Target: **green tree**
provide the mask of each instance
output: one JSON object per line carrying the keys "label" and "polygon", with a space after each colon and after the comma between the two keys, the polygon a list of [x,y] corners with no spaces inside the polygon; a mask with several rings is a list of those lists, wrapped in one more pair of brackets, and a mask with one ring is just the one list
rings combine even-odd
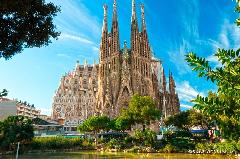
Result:
{"label": "green tree", "polygon": [[89,132],[91,131],[88,126],[89,119],[88,121],[88,119],[83,122],[83,123],[79,125],[77,129],[78,129],[78,131],[82,133]]}
{"label": "green tree", "polygon": [[78,126],[78,130],[82,132],[95,132],[97,133],[101,131],[99,130],[107,130],[109,126],[110,120],[107,116],[93,116],[87,119],[81,124]]}
{"label": "green tree", "polygon": [[119,116],[115,121],[115,128],[116,130],[123,131],[123,132],[128,129],[130,129],[132,121],[130,120],[132,119],[129,119],[123,116]]}
{"label": "green tree", "polygon": [[[204,77],[213,82],[218,86],[218,90],[215,92],[210,91],[207,97],[203,97],[199,95],[192,101],[196,104],[194,107],[200,110],[205,114],[210,116],[214,120],[216,121],[218,125],[223,136],[228,139],[235,139],[237,140],[240,136],[240,75],[240,49],[232,50],[218,49],[215,55],[222,67],[212,68],[208,61],[204,58],[199,57],[193,53],[189,53],[186,57],[187,61],[194,71],[197,71],[199,77]],[[236,11],[240,13],[240,1],[237,0],[237,4]],[[238,27],[240,24],[239,17],[236,21]]]}
{"label": "green tree", "polygon": [[141,145],[144,144],[144,146],[148,146],[152,147],[154,146],[154,142],[156,141],[157,136],[155,132],[149,129],[147,129],[144,131],[136,130],[134,133],[134,137]]}
{"label": "green tree", "polygon": [[146,124],[147,125],[149,125],[151,121],[156,121],[154,120],[160,119],[160,110],[156,108],[156,105],[154,101],[151,97],[147,96],[141,96],[137,94],[135,94],[131,99],[129,105],[128,109],[127,109],[124,111],[123,112],[121,116],[122,116],[127,119],[129,119],[130,123],[133,124],[137,123],[138,124],[142,124],[143,128],[143,131],[145,131]]}
{"label": "green tree", "polygon": [[0,58],[8,59],[18,53],[21,53],[24,48],[28,48],[45,46],[51,43],[51,38],[56,38],[61,34],[55,31],[55,26],[53,23],[53,18],[60,10],[60,8],[56,6],[52,3],[46,3],[45,0],[0,0]]}
{"label": "green tree", "polygon": [[2,92],[0,92],[0,97],[4,97],[8,95],[8,91],[5,89],[4,88]]}
{"label": "green tree", "polygon": [[34,137],[32,121],[29,119],[25,117],[21,116],[9,116],[9,117],[0,123],[0,129],[2,136],[2,141],[0,144],[0,145],[4,147],[7,146],[12,146],[18,142],[24,143],[29,141]]}
{"label": "green tree", "polygon": [[166,126],[172,126],[170,125],[177,127],[179,129],[185,130],[189,131],[190,128],[194,126],[200,126],[204,129],[210,128],[211,122],[208,118],[208,117],[204,115],[204,114],[193,109],[189,109],[191,110],[183,111],[175,115],[171,116],[167,118],[166,118],[164,122]]}
{"label": "green tree", "polygon": [[87,119],[81,124],[78,127],[78,131],[85,133],[87,132],[92,133],[93,133],[96,139],[97,142],[97,132],[98,134],[101,130],[104,131],[105,131],[109,129],[110,119],[109,117],[105,116],[93,116]]}
{"label": "green tree", "polygon": [[167,126],[174,126],[178,128],[179,129],[183,129],[185,130],[189,128],[188,117],[188,112],[182,111],[184,112],[180,112],[180,113],[173,116],[171,116],[165,119],[164,124]]}

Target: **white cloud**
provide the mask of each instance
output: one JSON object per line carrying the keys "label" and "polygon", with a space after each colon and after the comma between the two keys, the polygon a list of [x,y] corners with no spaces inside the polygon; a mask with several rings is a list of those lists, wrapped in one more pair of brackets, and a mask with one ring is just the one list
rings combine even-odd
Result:
{"label": "white cloud", "polygon": [[213,63],[214,65],[215,63],[215,67],[221,67],[222,65],[218,60],[218,58],[216,56],[212,55],[211,55],[207,57],[206,60]]}
{"label": "white cloud", "polygon": [[[185,5],[189,5],[191,9],[189,11],[185,11],[180,15],[182,20],[182,24],[184,27],[183,35],[182,39],[182,43],[179,45],[173,44],[175,43],[170,43],[171,48],[173,49],[169,49],[168,54],[171,62],[174,63],[179,75],[182,75],[190,72],[191,70],[186,61],[185,60],[185,56],[188,52],[197,50],[198,52],[200,46],[203,47],[203,46],[212,47],[213,53],[214,51],[215,53],[218,48],[230,49],[238,49],[240,44],[240,28],[235,25],[234,23],[230,22],[229,21],[226,17],[220,26],[219,33],[216,40],[214,39],[209,39],[205,40],[200,37],[198,28],[199,18],[199,10],[198,3],[199,2],[195,1],[188,4],[183,4]],[[215,67],[221,67],[221,63],[218,60],[213,54],[210,54],[206,59],[214,64]],[[191,15],[190,17],[188,16]]]}
{"label": "white cloud", "polygon": [[[80,1],[64,0],[58,1],[60,0],[49,0],[52,1],[54,4],[62,6],[61,7],[61,12],[56,18],[58,25],[66,31],[66,30],[71,32],[73,30],[83,30],[93,35],[99,35],[101,32],[101,25],[98,21],[98,18],[90,12],[88,8]],[[85,36],[85,32],[81,32],[84,34]]]}
{"label": "white cloud", "polygon": [[180,100],[183,101],[188,102],[195,98],[196,98],[197,95],[205,96],[203,92],[200,92],[196,90],[196,89],[191,86],[190,85],[188,81],[184,81],[180,83],[177,83],[177,85],[176,89],[178,93],[179,97]]}
{"label": "white cloud", "polygon": [[216,56],[212,55],[211,55],[207,57],[206,60],[212,62],[217,63],[218,62],[218,58]]}
{"label": "white cloud", "polygon": [[191,72],[191,70],[187,63],[185,59],[185,55],[191,51],[193,51],[194,45],[199,42],[199,32],[198,28],[199,18],[199,2],[197,1],[183,1],[184,5],[186,5],[187,10],[182,10],[182,11],[179,16],[181,19],[182,27],[183,31],[181,32],[182,36],[182,42],[176,44],[172,41],[169,45],[169,46],[173,47],[169,49],[168,53],[170,60],[174,64],[178,71],[178,74],[181,75]]}
{"label": "white cloud", "polygon": [[183,104],[182,104],[179,106],[183,108],[192,109],[194,107],[189,105]]}
{"label": "white cloud", "polygon": [[187,73],[191,71],[191,70],[187,63],[185,59],[185,56],[188,52],[188,47],[189,45],[184,39],[182,43],[179,47],[180,48],[175,48],[175,50],[169,51],[168,54],[170,58],[170,61],[175,64],[175,66],[177,69],[179,74],[182,75]]}
{"label": "white cloud", "polygon": [[[86,50],[97,55],[99,49],[98,48],[99,39],[101,36],[101,26],[102,28],[101,20],[98,19],[97,15],[93,12],[87,8],[82,0],[75,0],[77,1],[69,0],[48,0],[61,7],[61,13],[59,13],[55,20],[56,22],[57,27],[61,33],[61,34],[59,38],[61,40],[69,40],[66,42],[71,42],[71,41],[75,42],[80,43],[82,47],[81,48],[80,50],[83,55],[86,56]],[[60,54],[57,56],[68,58],[70,57],[66,54]]]}
{"label": "white cloud", "polygon": [[[90,50],[91,50],[91,56],[93,56],[92,54],[94,54],[94,57],[96,56],[97,58],[99,53],[99,49],[96,44],[97,43],[95,43],[92,41],[84,37],[79,36],[77,35],[73,35],[65,33],[62,33],[60,37],[60,39],[71,40],[77,41],[78,42],[88,47],[89,49]],[[71,59],[71,56],[70,56],[66,54],[59,53],[58,55],[57,53],[57,56],[67,58],[67,59]],[[80,57],[86,59],[86,58],[90,58],[85,55],[84,57]],[[86,51],[85,54],[87,54]]]}
{"label": "white cloud", "polygon": [[93,51],[99,51],[99,48],[97,47],[92,47]]}
{"label": "white cloud", "polygon": [[[223,23],[220,28],[220,31],[218,36],[218,40],[209,39],[208,41],[210,45],[212,45],[214,51],[215,51],[220,48],[225,49],[237,49],[239,48],[240,40],[240,28],[237,27],[234,23],[230,23],[228,19],[225,19]],[[218,61],[217,57],[212,54],[213,55],[208,56],[206,59],[211,62],[215,64],[215,67],[220,67],[222,66],[220,62]]]}
{"label": "white cloud", "polygon": [[87,44],[92,45],[96,44],[94,42],[87,39],[83,37],[75,35],[68,34],[66,33],[62,33],[60,37],[60,39],[66,39],[78,41],[78,42]]}
{"label": "white cloud", "polygon": [[233,49],[237,49],[239,47],[240,41],[240,28],[237,27],[234,23],[230,23],[228,19],[225,19],[221,27],[221,30],[219,36],[219,41],[221,48],[230,49],[230,48]]}
{"label": "white cloud", "polygon": [[72,59],[72,57],[64,53],[58,53],[57,56],[60,57],[67,58],[68,59]]}
{"label": "white cloud", "polygon": [[99,52],[99,47],[95,46],[92,47],[92,51],[98,58]]}
{"label": "white cloud", "polygon": [[210,44],[211,44],[215,51],[216,50],[219,48],[228,49],[237,49],[239,48],[240,40],[240,28],[235,25],[234,23],[230,23],[228,19],[224,19],[223,23],[221,24],[220,29],[217,40],[209,39]]}
{"label": "white cloud", "polygon": [[179,15],[181,19],[182,25],[184,28],[185,36],[191,39],[199,39],[199,29],[198,31],[200,13],[199,8],[199,2],[197,1],[191,1],[185,0],[183,5],[184,5],[189,9],[183,10],[182,10],[183,12]]}

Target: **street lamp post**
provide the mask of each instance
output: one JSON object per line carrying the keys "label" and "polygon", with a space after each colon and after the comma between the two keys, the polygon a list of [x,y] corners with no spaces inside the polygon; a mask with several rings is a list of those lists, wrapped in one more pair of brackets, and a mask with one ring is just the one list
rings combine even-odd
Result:
{"label": "street lamp post", "polygon": [[164,113],[164,117],[166,118],[167,117],[166,106],[166,102],[165,95],[163,95],[163,101]]}

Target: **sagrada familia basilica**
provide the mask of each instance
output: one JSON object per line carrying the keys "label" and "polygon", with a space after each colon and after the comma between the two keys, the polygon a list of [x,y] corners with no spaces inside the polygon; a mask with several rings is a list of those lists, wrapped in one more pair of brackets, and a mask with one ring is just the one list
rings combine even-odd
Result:
{"label": "sagrada familia basilica", "polygon": [[108,30],[108,9],[107,5],[104,5],[104,16],[99,55],[99,63],[97,64],[88,65],[85,60],[85,64],[81,65],[77,62],[74,70],[61,78],[60,84],[53,99],[53,110],[52,115],[55,120],[63,118],[68,122],[77,124],[78,123],[93,115],[106,115],[112,118],[118,115],[122,108],[126,108],[132,96],[137,93],[144,96],[151,96],[155,101],[157,106],[161,111],[164,117],[178,113],[180,105],[178,96],[175,90],[175,83],[172,74],[169,72],[169,80],[167,85],[165,74],[161,61],[153,57],[149,42],[145,20],[144,9],[144,4],[141,5],[141,29],[140,29],[137,18],[135,0],[132,0],[131,33],[131,48],[127,48],[127,43],[125,40],[123,48],[120,48],[119,29],[116,0],[114,0],[113,9],[112,24],[111,31]]}

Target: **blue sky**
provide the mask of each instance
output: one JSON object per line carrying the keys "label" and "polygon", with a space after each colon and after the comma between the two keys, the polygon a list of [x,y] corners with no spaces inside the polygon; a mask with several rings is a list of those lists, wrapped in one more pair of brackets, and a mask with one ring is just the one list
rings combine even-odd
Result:
{"label": "blue sky", "polygon": [[[218,65],[213,53],[219,48],[236,48],[240,46],[240,29],[234,25],[234,20],[238,16],[234,11],[235,1],[227,0],[136,0],[137,6],[138,20],[140,23],[140,3],[145,3],[145,15],[150,42],[156,58],[162,59],[165,70],[171,70],[175,79],[181,103],[181,109],[184,110],[193,105],[189,101],[194,98],[197,94],[206,95],[210,89],[216,89],[216,86],[197,77],[197,74],[192,72],[191,69],[184,60],[184,55],[189,52],[192,51],[206,58],[213,63],[213,67]],[[26,49],[22,53],[15,56],[9,60],[0,59],[0,89],[6,88],[9,92],[9,98],[16,98],[33,104],[45,114],[51,114],[52,97],[59,84],[61,76],[67,72],[72,70],[78,59],[82,65],[85,59],[92,64],[94,59],[98,60],[98,54],[103,16],[103,4],[107,3],[109,10],[108,9],[109,30],[111,26],[112,10],[113,0],[48,0],[60,6],[62,10],[54,20],[58,31],[62,32],[58,40],[54,40],[47,47]],[[120,32],[121,45],[127,39],[129,48],[130,40],[131,0],[118,0],[118,13]]]}

